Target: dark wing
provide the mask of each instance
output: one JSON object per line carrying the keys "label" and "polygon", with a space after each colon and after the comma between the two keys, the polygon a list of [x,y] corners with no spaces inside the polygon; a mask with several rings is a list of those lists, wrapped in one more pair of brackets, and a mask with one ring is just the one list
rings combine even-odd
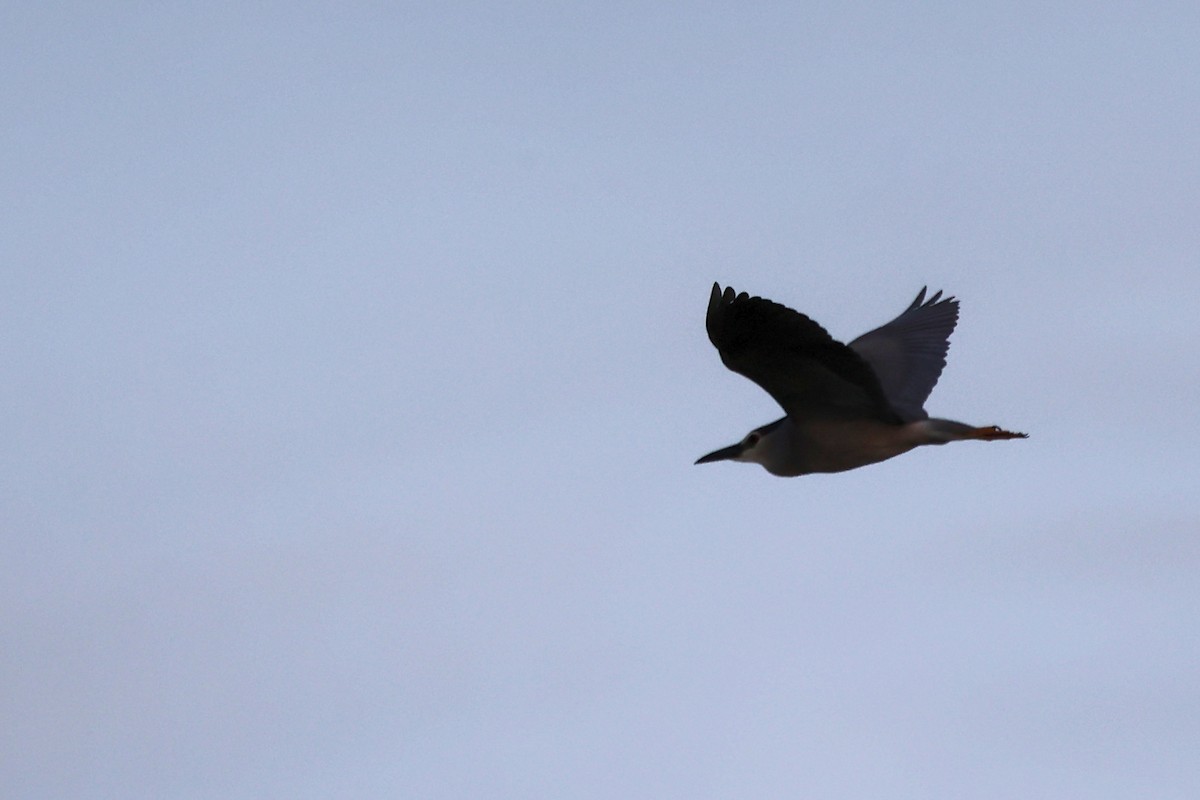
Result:
{"label": "dark wing", "polygon": [[945,366],[950,337],[958,318],[958,302],[953,296],[942,300],[940,290],[926,301],[924,287],[909,307],[894,320],[857,338],[849,344],[873,369],[892,408],[907,421],[928,418],[923,406]]}
{"label": "dark wing", "polygon": [[714,284],[707,313],[706,325],[709,336],[727,367],[755,382],[770,394],[791,417],[802,419],[814,416],[871,419],[898,424],[901,420],[890,407],[879,381],[868,364],[852,349],[836,341],[819,325],[804,315],[779,304]]}

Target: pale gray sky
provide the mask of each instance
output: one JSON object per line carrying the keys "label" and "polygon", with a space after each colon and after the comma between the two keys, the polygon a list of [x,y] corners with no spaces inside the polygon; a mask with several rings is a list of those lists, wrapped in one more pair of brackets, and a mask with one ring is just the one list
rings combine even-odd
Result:
{"label": "pale gray sky", "polygon": [[[259,798],[1178,798],[1200,797],[1200,431],[1194,408],[1200,389],[1200,9],[1194,3],[838,4],[19,4],[0,13],[0,408],[0,790],[6,797]],[[927,407],[936,415],[1029,431],[1029,441],[928,448],[848,474],[781,480],[749,465],[691,463],[779,414],[762,390],[724,369],[703,333],[704,309],[713,280],[790,304],[846,340],[893,317],[925,283],[963,300],[948,366]]]}

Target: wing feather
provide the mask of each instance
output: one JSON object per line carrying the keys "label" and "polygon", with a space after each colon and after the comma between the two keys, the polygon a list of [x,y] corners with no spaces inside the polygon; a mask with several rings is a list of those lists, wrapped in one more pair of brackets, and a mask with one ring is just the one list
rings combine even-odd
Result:
{"label": "wing feather", "polygon": [[818,324],[806,316],[782,305],[714,284],[707,313],[706,324],[709,337],[728,368],[750,379],[770,394],[790,416],[801,419],[817,416],[868,418],[897,424],[900,420],[889,404],[879,380],[868,363],[850,347],[835,340]]}
{"label": "wing feather", "polygon": [[923,406],[945,367],[950,335],[956,326],[959,308],[957,300],[951,296],[941,300],[942,291],[925,300],[926,288],[922,290],[905,311],[893,320],[853,340],[849,345],[873,369],[892,408],[906,421],[928,418]]}

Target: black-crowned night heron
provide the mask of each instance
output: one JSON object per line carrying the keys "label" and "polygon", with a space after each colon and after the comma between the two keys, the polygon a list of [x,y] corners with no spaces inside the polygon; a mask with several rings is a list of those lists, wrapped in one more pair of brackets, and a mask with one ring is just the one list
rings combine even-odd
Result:
{"label": "black-crowned night heron", "polygon": [[977,427],[945,419],[929,418],[923,406],[945,366],[950,337],[958,318],[958,301],[939,292],[926,300],[924,287],[909,307],[894,320],[843,345],[807,316],[768,300],[714,284],[706,317],[707,332],[726,366],[761,386],[782,406],[787,416],[751,431],[742,441],[699,458],[696,464],[727,460],[757,463],[778,476],[839,472],[886,460],[921,445],[972,439],[987,441],[1028,437],[993,426]]}

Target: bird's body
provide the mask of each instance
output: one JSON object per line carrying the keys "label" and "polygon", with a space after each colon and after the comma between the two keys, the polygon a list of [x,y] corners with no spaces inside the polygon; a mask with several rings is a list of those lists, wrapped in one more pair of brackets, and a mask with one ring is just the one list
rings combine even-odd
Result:
{"label": "bird's body", "polygon": [[779,428],[778,440],[795,455],[788,457],[770,459],[764,466],[775,474],[783,476],[801,475],[816,472],[841,472],[888,459],[912,449],[920,442],[907,427],[913,423],[899,426],[875,420],[851,420],[819,419],[795,422],[785,417]]}
{"label": "bird's body", "polygon": [[936,294],[926,301],[924,288],[901,316],[845,345],[836,341],[812,319],[779,304],[714,284],[706,320],[709,336],[727,367],[753,380],[774,397],[788,414],[779,420],[751,431],[740,443],[703,456],[696,464],[728,459],[758,463],[777,476],[793,476],[821,472],[839,472],[892,458],[917,446],[966,439],[987,440],[1025,438],[1025,434],[928,417],[923,407],[945,364],[949,336],[957,321],[958,301]]}

